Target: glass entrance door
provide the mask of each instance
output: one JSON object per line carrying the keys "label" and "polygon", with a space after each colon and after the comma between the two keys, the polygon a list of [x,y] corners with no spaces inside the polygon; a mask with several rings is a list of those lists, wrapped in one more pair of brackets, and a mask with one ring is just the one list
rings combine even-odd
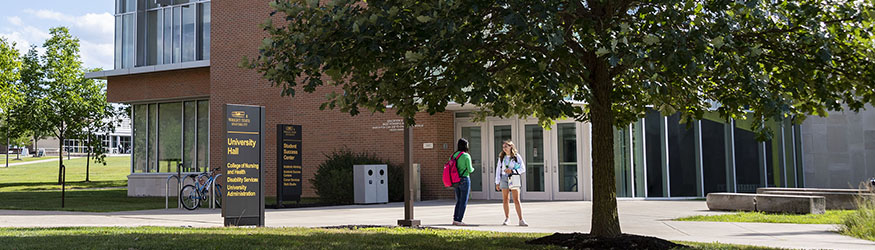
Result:
{"label": "glass entrance door", "polygon": [[552,200],[552,178],[548,178],[552,173],[547,166],[547,152],[552,151],[544,146],[550,145],[547,141],[548,137],[545,137],[552,131],[545,131],[537,122],[537,120],[527,120],[522,122],[521,126],[522,128],[519,145],[517,145],[519,152],[523,157],[526,168],[526,172],[523,176],[523,184],[521,198],[527,200]]}
{"label": "glass entrance door", "polygon": [[551,130],[551,138],[552,158],[548,163],[548,167],[552,169],[552,200],[578,200],[583,199],[584,182],[581,167],[583,162],[581,159],[581,142],[583,137],[581,135],[580,123],[572,122],[558,122]]}
{"label": "glass entrance door", "polygon": [[470,199],[488,199],[488,195],[484,188],[489,186],[483,184],[491,184],[492,180],[487,173],[488,164],[484,164],[483,158],[485,158],[483,152],[486,152],[486,132],[480,124],[468,122],[463,123],[458,123],[456,130],[458,134],[455,136],[458,138],[466,138],[469,142],[469,152],[474,170],[470,175],[471,183],[471,188]]}
{"label": "glass entrance door", "polygon": [[490,163],[487,168],[488,176],[488,186],[484,185],[486,189],[490,190],[489,199],[502,199],[501,192],[495,190],[495,184],[496,168],[498,161],[498,157],[502,150],[503,141],[511,140],[517,145],[521,144],[516,139],[514,135],[517,134],[516,124],[516,120],[498,120],[496,121],[489,121],[488,126],[490,131],[489,146],[489,154],[490,159],[488,162]]}

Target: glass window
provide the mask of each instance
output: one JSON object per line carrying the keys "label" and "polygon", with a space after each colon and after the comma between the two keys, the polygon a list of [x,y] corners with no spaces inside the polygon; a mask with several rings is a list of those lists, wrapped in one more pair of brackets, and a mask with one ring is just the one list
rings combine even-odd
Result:
{"label": "glass window", "polygon": [[195,10],[195,5],[185,5],[181,7],[182,11],[182,61],[184,62],[191,61],[195,60],[196,50],[196,46],[195,25],[195,21],[197,18]]}
{"label": "glass window", "polygon": [[615,181],[617,197],[632,197],[631,162],[630,163],[631,158],[629,154],[629,142],[628,129],[620,129],[614,128],[614,157]]}
{"label": "glass window", "polygon": [[701,120],[702,148],[702,159],[704,182],[704,188],[705,194],[713,192],[725,192],[729,191],[727,179],[727,171],[731,171],[731,166],[727,166],[727,151],[726,144],[725,127],[724,123],[719,122],[707,119]]}
{"label": "glass window", "polygon": [[784,154],[784,158],[786,161],[785,167],[787,180],[787,187],[797,187],[796,176],[796,162],[794,152],[794,148],[793,127],[791,119],[785,119],[782,123],[782,129],[781,133],[783,134],[784,142],[784,146],[783,150]]}
{"label": "glass window", "polygon": [[644,145],[643,122],[640,120],[632,124],[632,132],[631,136],[632,148],[632,155],[633,157],[632,162],[634,167],[632,175],[634,184],[634,197],[645,197],[645,170]]}
{"label": "glass window", "polygon": [[196,153],[196,141],[197,113],[196,115],[197,103],[194,101],[184,102],[183,125],[183,138],[184,136],[183,145],[183,163],[184,167],[183,171],[188,172],[200,172],[195,168],[197,167],[194,163],[197,156]]}
{"label": "glass window", "polygon": [[558,133],[557,137],[558,141],[559,175],[559,192],[577,192],[579,188],[578,181],[577,149],[576,128],[575,123],[561,123],[557,125]]}
{"label": "glass window", "polygon": [[543,129],[540,125],[534,124],[525,125],[525,142],[523,155],[525,158],[524,162],[525,162],[527,170],[525,175],[526,177],[526,191],[533,192],[545,192],[545,187],[544,164],[545,160],[544,153],[544,144]]}
{"label": "glass window", "polygon": [[132,12],[136,11],[137,1],[135,0],[125,0],[125,12]]}
{"label": "glass window", "polygon": [[210,58],[210,43],[211,21],[211,3],[208,2],[200,4],[201,8],[201,13],[202,19],[201,21],[202,27],[200,30],[201,34],[200,35],[201,39],[199,44],[201,53],[201,58],[198,59],[209,60]]}
{"label": "glass window", "polygon": [[159,128],[158,153],[159,157],[158,162],[158,166],[159,172],[177,172],[177,163],[181,163],[182,126],[182,107],[181,103],[163,103],[159,105],[160,116],[158,123]]}
{"label": "glass window", "polygon": [[135,150],[133,154],[134,161],[133,172],[147,172],[147,139],[148,109],[148,105],[134,105],[134,114],[133,135],[135,139]]}
{"label": "glass window", "polygon": [[156,145],[158,137],[157,138],[158,128],[157,124],[158,116],[158,109],[157,104],[149,104],[149,113],[148,130],[147,149],[148,153],[147,172],[157,172],[156,163],[156,157],[158,151]]}
{"label": "glass window", "polygon": [[147,65],[154,65],[162,63],[163,55],[163,12],[159,10],[160,11],[151,11],[147,13],[147,17],[146,19],[148,32],[146,34],[147,48],[146,53]]}
{"label": "glass window", "polygon": [[205,100],[203,101],[198,101],[197,114],[197,120],[198,118],[197,127],[197,166],[201,171],[208,170],[209,166],[209,101]]}
{"label": "glass window", "polygon": [[181,54],[182,50],[181,37],[181,7],[173,7],[173,30],[172,34],[173,40],[173,62],[176,63],[181,62]]}
{"label": "glass window", "polygon": [[483,139],[481,133],[481,129],[478,125],[477,127],[463,127],[461,136],[469,141],[469,154],[471,158],[474,171],[470,174],[471,188],[472,191],[482,191],[482,155],[481,148]]}
{"label": "glass window", "polygon": [[164,58],[162,62],[168,64],[173,62],[172,37],[173,37],[172,28],[173,23],[172,8],[167,8],[162,10],[164,18],[163,25],[164,31],[163,37],[164,45],[163,52]]}
{"label": "glass window", "polygon": [[680,124],[680,114],[675,114],[668,117],[668,132],[667,136],[669,156],[670,190],[671,197],[693,197],[697,196],[698,184],[696,155],[699,152],[695,146],[695,131],[691,124]]}
{"label": "glass window", "polygon": [[773,134],[772,139],[765,141],[766,147],[765,155],[767,166],[767,186],[774,187],[785,187],[785,178],[783,151],[783,135],[781,131],[782,127],[780,121],[771,120],[766,122],[766,125],[772,130]]}
{"label": "glass window", "polygon": [[123,34],[122,29],[123,27],[122,16],[115,16],[115,37],[114,42],[115,46],[114,61],[114,65],[115,69],[122,69],[122,52]]}
{"label": "glass window", "polygon": [[135,47],[134,34],[135,31],[134,26],[134,14],[123,15],[123,27],[122,31],[123,35],[122,62],[122,68],[128,68],[133,67],[134,59],[134,51]]}

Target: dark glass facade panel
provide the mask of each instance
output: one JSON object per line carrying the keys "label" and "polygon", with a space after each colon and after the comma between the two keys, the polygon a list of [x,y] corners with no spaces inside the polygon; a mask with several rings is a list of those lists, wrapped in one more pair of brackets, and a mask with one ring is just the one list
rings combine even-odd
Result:
{"label": "dark glass facade panel", "polygon": [[648,197],[665,197],[666,195],[664,182],[666,173],[663,171],[664,145],[661,134],[663,134],[664,128],[664,118],[656,111],[649,109],[645,118],[645,126],[646,148],[645,152],[647,165],[647,193]]}
{"label": "dark glass facade panel", "polygon": [[669,156],[670,190],[671,197],[693,197],[698,195],[697,191],[698,187],[696,153],[698,155],[698,150],[695,146],[695,130],[687,124],[680,124],[680,115],[676,114],[668,117],[668,132],[667,136]]}
{"label": "dark glass facade panel", "polygon": [[483,175],[482,170],[483,166],[482,161],[482,149],[483,137],[481,134],[481,127],[477,126],[473,127],[462,127],[462,138],[469,140],[469,150],[468,152],[471,158],[474,171],[469,175],[471,183],[471,190],[479,192],[483,189],[482,179]]}
{"label": "dark glass facade panel", "polygon": [[173,21],[172,8],[166,8],[162,10],[164,18],[163,27],[163,37],[164,45],[163,52],[164,58],[163,63],[173,63],[173,52],[172,48],[173,44],[172,42],[173,40]]}
{"label": "dark glass facade panel", "polygon": [[173,7],[172,14],[173,12],[173,33],[172,31],[173,47],[172,49],[173,53],[173,62],[176,63],[181,62],[182,48],[182,41],[181,37],[182,33],[181,27],[182,23],[181,15],[182,16],[182,7]]}
{"label": "dark glass facade panel", "polygon": [[704,190],[705,194],[713,192],[728,192],[727,173],[728,168],[726,154],[727,150],[726,147],[725,124],[709,120],[701,120],[702,149],[702,160],[704,183]]}
{"label": "dark glass facade panel", "polygon": [[734,130],[735,144],[735,157],[737,188],[736,192],[755,193],[757,188],[765,186],[763,172],[763,145],[755,139],[755,135],[750,129],[749,123],[745,124],[736,123]]}

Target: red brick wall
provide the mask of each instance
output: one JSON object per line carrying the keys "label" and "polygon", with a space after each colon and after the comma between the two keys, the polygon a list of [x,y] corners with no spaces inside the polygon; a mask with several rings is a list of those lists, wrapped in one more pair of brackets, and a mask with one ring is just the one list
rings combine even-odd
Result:
{"label": "red brick wall", "polygon": [[122,103],[144,101],[204,97],[209,95],[210,87],[210,68],[197,68],[192,69],[120,76],[112,77],[108,77],[107,82],[107,100],[110,102]]}
{"label": "red brick wall", "polygon": [[[338,111],[320,111],[319,106],[331,89],[322,88],[313,93],[299,92],[294,98],[280,96],[280,88],[273,87],[255,71],[239,68],[238,64],[244,56],[251,58],[257,57],[257,48],[265,34],[257,25],[267,19],[270,11],[267,0],[257,1],[216,1],[212,3],[211,63],[210,74],[211,131],[210,160],[212,167],[224,164],[224,104],[262,105],[266,107],[265,160],[264,167],[266,174],[264,178],[267,196],[276,195],[276,124],[291,124],[302,125],[303,143],[302,147],[304,188],[303,195],[308,198],[316,195],[308,180],[314,176],[318,165],[325,159],[324,155],[345,147],[357,152],[370,152],[393,162],[403,162],[403,135],[401,131],[391,131],[385,128],[375,128],[390,120],[401,119],[392,112],[372,114],[366,112],[354,117]],[[416,116],[422,127],[414,129],[414,163],[422,163],[423,199],[453,198],[452,192],[443,188],[440,179],[440,170],[454,148],[453,123],[453,113],[442,113],[431,117],[425,114]],[[421,149],[424,142],[434,143],[435,149]],[[442,149],[445,142],[449,148]]]}

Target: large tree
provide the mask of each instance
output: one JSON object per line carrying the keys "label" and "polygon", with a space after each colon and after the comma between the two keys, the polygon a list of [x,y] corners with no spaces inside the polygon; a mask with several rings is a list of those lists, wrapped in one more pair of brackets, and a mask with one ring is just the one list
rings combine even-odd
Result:
{"label": "large tree", "polygon": [[620,234],[613,167],[613,126],[622,127],[644,114],[647,104],[667,113],[679,112],[685,121],[697,119],[718,102],[717,112],[725,118],[752,119],[753,128],[766,138],[771,134],[762,121],[793,116],[826,115],[828,110],[842,110],[843,103],[855,111],[875,101],[875,56],[873,38],[873,1],[802,0],[798,1],[661,0],[645,1],[621,0],[542,0],[465,1],[445,0],[408,1],[396,0],[352,1],[280,0],[270,3],[275,10],[263,27],[269,36],[263,40],[258,59],[245,60],[242,66],[253,68],[288,95],[294,95],[296,90],[311,92],[326,84],[343,92],[329,95],[323,107],[336,108],[354,115],[365,109],[383,113],[389,105],[410,124],[416,112],[441,113],[449,102],[476,105],[486,114],[504,117],[519,115],[537,117],[543,126],[566,117],[593,124],[593,210],[591,234],[613,237]]}

